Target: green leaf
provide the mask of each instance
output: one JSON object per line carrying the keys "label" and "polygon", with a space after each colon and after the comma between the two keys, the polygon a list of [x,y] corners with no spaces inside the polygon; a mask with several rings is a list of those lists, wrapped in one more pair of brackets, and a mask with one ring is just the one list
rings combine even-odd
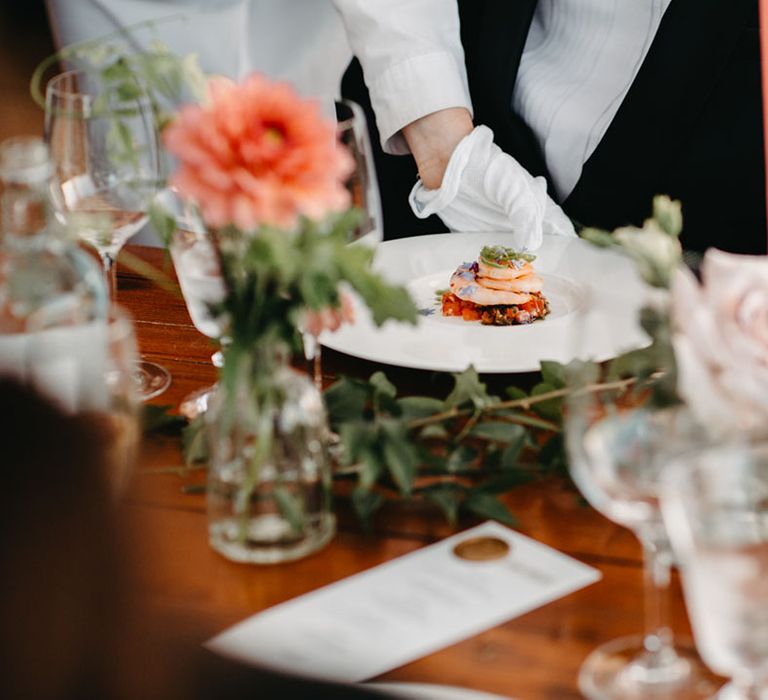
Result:
{"label": "green leaf", "polygon": [[516,423],[522,426],[526,426],[548,431],[559,429],[560,425],[559,421],[546,420],[542,418],[525,413],[517,409],[506,410],[494,412],[493,416],[504,417],[510,421]]}
{"label": "green leaf", "polygon": [[609,363],[608,367],[607,376],[608,380],[613,380],[628,377],[638,377],[647,376],[651,374],[659,368],[658,356],[656,347],[652,345],[646,348],[630,351],[617,357]]}
{"label": "green leaf", "polygon": [[370,388],[363,382],[345,377],[343,377],[327,389],[323,394],[331,425],[338,426],[347,421],[358,420],[363,416],[365,408],[370,398]]}
{"label": "green leaf", "polygon": [[499,471],[500,467],[502,450],[500,449],[498,444],[494,443],[490,443],[485,450],[481,467],[481,470],[490,473]]}
{"label": "green leaf", "polygon": [[505,422],[481,422],[474,426],[470,432],[470,436],[482,439],[504,443],[516,443],[525,439],[526,431],[522,426],[516,424]]}
{"label": "green leaf", "polygon": [[407,421],[428,417],[441,412],[444,410],[444,403],[440,400],[429,397],[417,396],[399,398],[397,403],[401,410],[401,417]]}
{"label": "green leaf", "polygon": [[461,508],[481,517],[495,520],[509,526],[514,527],[518,525],[518,521],[503,503],[493,495],[485,492],[474,492],[462,502]]}
{"label": "green leaf", "polygon": [[651,338],[655,339],[668,334],[670,326],[670,320],[668,314],[653,306],[648,305],[641,307],[639,319],[641,327]]}
{"label": "green leaf", "polygon": [[545,360],[540,363],[543,382],[553,386],[556,390],[565,387],[567,383],[566,366],[558,362]]}
{"label": "green leaf", "polygon": [[458,519],[458,512],[461,500],[459,494],[455,489],[447,487],[438,487],[430,490],[425,490],[424,495],[425,499],[437,505],[441,510],[445,516],[450,526],[455,526]]}
{"label": "green leaf", "polygon": [[182,451],[185,463],[189,465],[200,462],[204,462],[208,460],[209,453],[204,422],[204,416],[201,415],[184,428],[182,432]]}
{"label": "green leaf", "polygon": [[372,424],[359,420],[342,423],[339,429],[339,435],[342,447],[343,463],[348,466],[364,458],[366,452],[375,448],[378,442],[378,432]]}
{"label": "green leaf", "polygon": [[571,361],[566,367],[566,374],[568,381],[568,386],[572,388],[586,387],[597,382],[600,377],[600,365],[594,362],[575,359]]}
{"label": "green leaf", "polygon": [[400,410],[395,401],[397,394],[397,390],[394,384],[387,379],[387,375],[382,372],[375,372],[368,381],[373,389],[373,404],[375,412],[385,411],[396,414]]}
{"label": "green leaf", "polygon": [[402,494],[407,495],[411,494],[418,467],[418,454],[413,446],[408,440],[408,432],[402,424],[393,422],[383,422],[381,426],[381,435],[383,455],[389,472]]}
{"label": "green leaf", "polygon": [[358,482],[358,486],[368,489],[372,488],[379,480],[386,470],[386,466],[380,451],[374,447],[366,447],[361,452],[359,458],[360,469]]}
{"label": "green leaf", "polygon": [[102,71],[102,77],[106,82],[115,83],[132,79],[132,74],[130,66],[124,58],[120,56],[120,58],[104,68]]}
{"label": "green leaf", "polygon": [[436,423],[436,424],[427,425],[420,431],[419,435],[422,440],[446,440],[450,438],[450,434],[446,428],[441,424]]}
{"label": "green leaf", "polygon": [[509,443],[501,454],[500,467],[504,470],[513,470],[519,468],[519,459],[528,437],[527,432],[523,428],[517,440],[511,441]]}
{"label": "green leaf", "polygon": [[524,399],[528,397],[528,395],[525,391],[518,387],[511,386],[507,388],[506,387],[505,392],[508,398],[512,400],[520,400]]}
{"label": "green leaf", "polygon": [[403,287],[389,284],[381,276],[374,273],[366,266],[371,253],[361,246],[349,246],[344,249],[344,254],[339,256],[338,263],[342,279],[350,284],[361,296],[370,310],[375,326],[380,326],[387,320],[392,319],[415,324],[418,318],[418,311],[408,291]]}
{"label": "green leaf", "polygon": [[[542,417],[549,420],[560,420],[562,413],[562,399],[557,397],[536,403],[531,406],[532,410]],[[531,397],[540,396],[555,391],[556,387],[546,382],[542,382],[534,387],[531,393]]]}
{"label": "green leaf", "polygon": [[473,404],[476,408],[484,408],[498,402],[498,398],[489,396],[486,384],[482,383],[477,372],[473,366],[469,366],[464,372],[454,375],[455,386],[445,401],[445,406],[449,408],[454,406],[458,407],[469,403]]}
{"label": "green leaf", "polygon": [[583,229],[579,232],[580,237],[598,247],[610,247],[616,244],[614,237],[607,231],[596,228],[589,227]]}
{"label": "green leaf", "polygon": [[563,436],[562,434],[555,434],[549,439],[541,449],[538,456],[538,461],[547,469],[551,471],[564,471],[567,467],[567,461]]}
{"label": "green leaf", "polygon": [[376,394],[393,399],[397,396],[397,388],[391,383],[383,372],[380,371],[375,373],[370,377],[369,382],[373,388]]}
{"label": "green leaf", "polygon": [[156,432],[175,432],[183,428],[187,424],[187,420],[182,416],[169,412],[176,408],[172,405],[164,405],[160,406],[156,405],[144,404],[142,408],[142,429],[145,434]]}
{"label": "green leaf", "polygon": [[366,531],[370,531],[372,517],[381,506],[384,500],[380,494],[361,487],[358,487],[353,490],[351,498],[355,510]]}
{"label": "green leaf", "polygon": [[170,215],[161,202],[157,198],[153,198],[150,203],[148,209],[149,220],[153,228],[166,247],[169,246],[176,230],[176,221],[174,217]]}
{"label": "green leaf", "polygon": [[462,471],[468,468],[478,457],[478,451],[466,445],[459,445],[456,449],[451,452],[446,462],[446,470],[450,473],[454,473]]}
{"label": "green leaf", "polygon": [[501,475],[493,477],[481,485],[478,490],[485,493],[497,494],[498,493],[505,493],[521,485],[531,482],[532,478],[531,474],[527,472],[517,470],[515,471],[508,471]]}
{"label": "green leaf", "polygon": [[682,205],[680,201],[672,199],[665,195],[657,195],[653,201],[653,217],[661,229],[670,236],[677,238],[683,230],[683,224]]}
{"label": "green leaf", "polygon": [[139,150],[134,141],[133,135],[130,129],[126,123],[118,118],[112,117],[109,131],[107,135],[107,140],[109,152],[109,156],[116,164],[124,166],[129,165],[133,170],[132,177],[138,178],[139,160],[138,162]]}
{"label": "green leaf", "polygon": [[273,492],[273,496],[281,515],[290,525],[293,531],[298,534],[302,532],[305,520],[305,515],[302,500],[283,486],[276,486]]}

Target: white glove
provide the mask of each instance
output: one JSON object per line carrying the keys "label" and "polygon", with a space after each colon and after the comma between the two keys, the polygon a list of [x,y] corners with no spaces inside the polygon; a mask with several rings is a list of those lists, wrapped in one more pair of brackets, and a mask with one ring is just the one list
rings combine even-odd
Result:
{"label": "white glove", "polygon": [[457,145],[449,160],[440,189],[428,190],[419,180],[411,191],[409,201],[416,216],[422,219],[436,213],[451,231],[508,231],[513,233],[513,245],[519,249],[535,250],[540,246],[544,234],[575,236],[574,226],[558,205],[547,194],[544,177],[533,177],[511,156],[503,152],[493,141],[493,133],[487,126],[478,126]]}

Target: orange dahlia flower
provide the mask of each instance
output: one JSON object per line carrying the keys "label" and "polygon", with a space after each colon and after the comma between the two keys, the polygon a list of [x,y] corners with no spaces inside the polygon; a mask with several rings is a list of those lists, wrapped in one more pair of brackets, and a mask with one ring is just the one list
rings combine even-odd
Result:
{"label": "orange dahlia flower", "polygon": [[288,229],[294,227],[300,214],[315,219],[350,207],[350,196],[344,184],[353,168],[352,156],[337,142],[335,124],[322,117],[318,104],[302,99],[288,84],[271,82],[255,73],[237,84],[225,78],[213,78],[208,83],[209,98],[207,104],[185,106],[163,133],[164,145],[181,163],[171,182],[182,196],[197,203],[206,222],[216,228],[232,224],[244,231],[252,231],[263,224]]}

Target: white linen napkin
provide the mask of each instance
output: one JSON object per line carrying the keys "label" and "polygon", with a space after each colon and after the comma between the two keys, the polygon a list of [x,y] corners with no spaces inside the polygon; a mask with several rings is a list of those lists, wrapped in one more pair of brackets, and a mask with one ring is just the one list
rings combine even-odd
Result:
{"label": "white linen napkin", "polygon": [[533,177],[511,156],[503,152],[493,141],[494,134],[487,126],[478,126],[457,145],[448,163],[441,187],[436,190],[426,189],[419,180],[411,191],[409,201],[416,216],[422,219],[436,213],[451,231],[501,231],[514,233],[513,245],[519,249],[535,250],[540,246],[544,234],[575,236],[574,226],[558,205],[547,195],[546,180],[542,177]]}

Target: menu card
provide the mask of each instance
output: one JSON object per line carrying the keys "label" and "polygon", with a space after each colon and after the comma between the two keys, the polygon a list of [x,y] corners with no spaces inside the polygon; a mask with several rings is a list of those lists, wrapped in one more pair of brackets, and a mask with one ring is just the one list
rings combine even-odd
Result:
{"label": "menu card", "polygon": [[483,631],[599,580],[600,572],[492,521],[259,613],[210,640],[206,647],[225,656],[295,674],[348,682],[359,682],[376,676]]}

